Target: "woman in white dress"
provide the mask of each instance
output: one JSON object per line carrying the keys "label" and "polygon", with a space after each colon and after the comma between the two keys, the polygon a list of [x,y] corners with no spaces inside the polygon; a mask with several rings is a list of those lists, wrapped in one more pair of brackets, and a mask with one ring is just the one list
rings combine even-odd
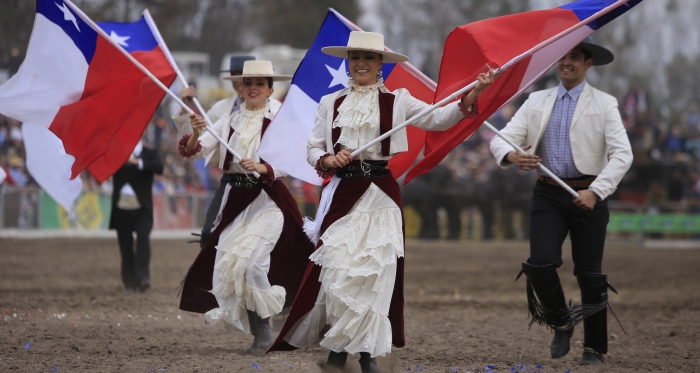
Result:
{"label": "woman in white dress", "polygon": [[[389,138],[353,158],[351,153],[428,106],[403,88],[390,92],[384,86],[381,77],[381,64],[405,62],[408,58],[400,54],[384,51],[383,35],[369,32],[352,32],[347,46],[327,47],[321,50],[328,55],[347,59],[351,77],[349,87],[324,97],[320,101],[315,124],[308,141],[307,158],[321,176],[331,180],[324,188],[316,221],[304,226],[318,247],[311,257],[306,276],[286,323],[271,350],[287,350],[319,343],[330,350],[328,365],[344,367],[348,353],[359,353],[362,372],[379,372],[375,357],[390,353],[392,344],[398,347],[404,346],[403,323],[403,270],[404,240],[400,190],[386,163],[394,154],[408,150],[406,130],[402,129]],[[489,72],[479,75],[476,87],[457,102],[447,105],[416,121],[412,125],[429,130],[445,130],[465,118],[477,115],[476,99],[495,77],[490,67]]]}
{"label": "woman in white dress", "polygon": [[[225,174],[223,180],[227,183],[223,200],[210,237],[206,242],[188,273],[184,283],[180,309],[204,314],[208,324],[223,323],[227,329],[235,328],[254,335],[253,343],[247,353],[263,353],[273,342],[269,320],[270,316],[280,313],[285,305],[291,305],[301,281],[307,261],[313,247],[303,233],[301,216],[295,201],[283,183],[277,180],[286,175],[260,159],[256,153],[263,135],[275,113],[270,108],[268,100],[273,91],[272,84],[274,80],[288,80],[289,76],[274,75],[270,61],[245,61],[242,75],[226,78],[243,81],[244,108],[218,120],[212,129],[243,158],[238,163],[211,134],[203,131],[207,123],[198,115],[191,115],[192,134],[181,138],[179,149],[181,155],[190,160],[202,159],[214,152],[220,152],[219,163]],[[253,176],[254,171],[261,175],[259,179]]]}

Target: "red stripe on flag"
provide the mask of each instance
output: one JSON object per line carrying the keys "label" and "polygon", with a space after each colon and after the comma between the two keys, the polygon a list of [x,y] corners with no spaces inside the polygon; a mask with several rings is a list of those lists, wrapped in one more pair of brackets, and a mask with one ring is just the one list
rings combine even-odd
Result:
{"label": "red stripe on flag", "polygon": [[[580,21],[573,11],[562,9],[547,10],[528,12],[493,18],[458,27],[449,35],[445,43],[438,84],[435,97],[435,103],[475,81],[478,74],[485,71],[487,62],[493,68],[502,66],[516,57],[526,52],[542,42],[564,31]],[[463,121],[445,132],[432,131],[427,133],[424,153],[425,157],[408,172],[404,183],[431,170],[452,150],[476,131],[483,122],[504,104],[514,99],[521,86],[531,58],[529,56],[513,66],[500,76],[479,98],[479,115],[475,118]]]}
{"label": "red stripe on flag", "polygon": [[[116,154],[124,151],[128,155],[132,151],[153,111],[149,111],[147,121],[141,122],[143,113],[134,117],[135,110],[139,110],[155,93],[142,84],[146,76],[122,54],[102,37],[98,37],[95,53],[89,67],[84,90],[80,100],[72,104],[61,107],[49,128],[53,132],[62,140],[67,154],[73,155],[75,159],[72,169],[72,179],[108,152],[116,152],[105,156],[109,163],[98,162],[96,166],[91,168],[100,176],[96,176],[100,182],[107,178],[121,166],[127,158]],[[126,149],[114,149],[112,142],[126,146],[121,140],[133,138],[137,139]],[[161,90],[157,100],[162,100],[163,94]],[[167,61],[160,51],[160,56],[167,65]],[[105,167],[104,171],[97,171],[97,167]]]}
{"label": "red stripe on flag", "polygon": [[412,179],[428,172],[443,160],[446,155],[462,142],[473,134],[485,120],[505,103],[511,99],[519,89],[521,82],[530,62],[530,58],[526,58],[510,68],[485,91],[478,99],[479,113],[477,117],[464,120],[446,131],[430,131],[426,139],[425,157],[409,171],[405,179],[404,184],[408,183]]}
{"label": "red stripe on flag", "polygon": [[[108,150],[87,167],[89,172],[101,183],[115,173],[128,159],[165,94],[149,77],[143,77],[141,85],[141,100],[136,108],[110,141]],[[156,48],[149,52],[135,52],[131,54],[163,83],[169,87],[177,76],[160,47]]]}
{"label": "red stripe on flag", "polygon": [[488,63],[493,67],[502,66],[514,58],[526,52],[541,42],[550,38],[581,21],[572,10],[558,9],[534,11],[504,16],[475,22],[456,28],[448,37],[445,43],[435,100],[437,102],[476,80],[479,73],[486,71],[484,64]]}
{"label": "red stripe on flag", "polygon": [[[426,102],[430,103],[435,94],[433,89],[429,87],[417,77],[405,69],[401,64],[397,64],[392,71],[385,82],[385,86],[391,91],[400,88],[405,88],[410,92],[412,96]],[[423,148],[426,137],[426,131],[412,126],[407,127],[408,147],[408,151],[396,154],[388,163],[394,177],[398,177],[404,174],[413,163],[420,153]]]}

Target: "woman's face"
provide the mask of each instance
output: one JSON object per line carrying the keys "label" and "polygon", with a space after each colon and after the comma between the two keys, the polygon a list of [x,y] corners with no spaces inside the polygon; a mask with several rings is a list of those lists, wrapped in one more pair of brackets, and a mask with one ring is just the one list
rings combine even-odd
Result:
{"label": "woman's face", "polygon": [[257,77],[255,78],[244,78],[242,83],[243,85],[243,95],[246,106],[249,110],[261,109],[265,105],[267,98],[269,98],[273,92],[273,89],[268,86],[268,79]]}
{"label": "woman's face", "polygon": [[376,84],[378,78],[378,74],[382,65],[382,58],[380,54],[374,52],[360,51],[349,51],[348,56],[350,73],[354,81],[361,86]]}

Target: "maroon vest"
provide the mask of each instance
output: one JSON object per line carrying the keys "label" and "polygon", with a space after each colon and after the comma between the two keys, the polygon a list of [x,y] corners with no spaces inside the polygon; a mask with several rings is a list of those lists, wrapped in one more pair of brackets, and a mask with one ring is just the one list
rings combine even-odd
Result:
{"label": "maroon vest", "polygon": [[[382,135],[393,128],[393,110],[395,95],[379,91],[378,100],[379,98],[380,122],[380,135]],[[332,142],[334,146],[333,152],[337,154],[340,150],[340,144],[337,144],[342,129],[338,127],[336,128],[332,128]],[[382,156],[390,156],[390,136],[381,141]],[[333,121],[337,118],[338,113],[338,109],[347,96],[347,94],[336,99],[334,106]]]}
{"label": "maroon vest", "polygon": [[[230,168],[230,164],[233,160],[233,156],[231,153],[227,151],[226,154],[223,166],[223,170],[228,171]],[[261,133],[261,137],[263,136],[271,121],[269,118],[265,117],[263,120]],[[231,127],[227,140],[229,142],[231,137],[234,132],[235,131]]]}

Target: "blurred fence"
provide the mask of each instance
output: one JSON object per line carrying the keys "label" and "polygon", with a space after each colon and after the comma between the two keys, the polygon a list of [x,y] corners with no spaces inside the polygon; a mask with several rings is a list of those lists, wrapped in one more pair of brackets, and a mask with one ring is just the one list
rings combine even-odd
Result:
{"label": "blurred fence", "polygon": [[[84,192],[77,201],[72,217],[40,188],[16,188],[2,185],[0,189],[0,229],[21,229],[59,230],[63,229],[108,230],[111,207],[111,194],[100,192]],[[462,240],[507,239],[527,239],[529,232],[528,210],[524,209],[514,209],[501,206],[497,202],[488,211],[478,206],[468,206],[455,210],[440,208],[427,214],[424,207],[405,204],[404,211],[406,226],[406,237],[411,238],[432,238]],[[651,210],[646,206],[628,201],[609,201],[611,213],[607,236],[613,239],[641,239],[645,238],[700,239],[700,214],[687,213],[683,205],[665,205],[662,212]],[[199,230],[203,223],[205,214],[214,193],[197,192],[176,194],[154,194],[154,230]],[[302,198],[298,196],[300,210],[313,214],[313,209],[303,205]]]}
{"label": "blurred fence", "polygon": [[[0,228],[33,229],[67,229],[100,230],[108,229],[111,210],[111,194],[100,192],[84,192],[76,203],[75,210],[71,216],[47,194],[43,190],[36,188],[14,188],[5,186],[0,188]],[[202,226],[205,212],[214,194],[201,192],[164,195],[154,195],[154,230],[179,230]]]}

